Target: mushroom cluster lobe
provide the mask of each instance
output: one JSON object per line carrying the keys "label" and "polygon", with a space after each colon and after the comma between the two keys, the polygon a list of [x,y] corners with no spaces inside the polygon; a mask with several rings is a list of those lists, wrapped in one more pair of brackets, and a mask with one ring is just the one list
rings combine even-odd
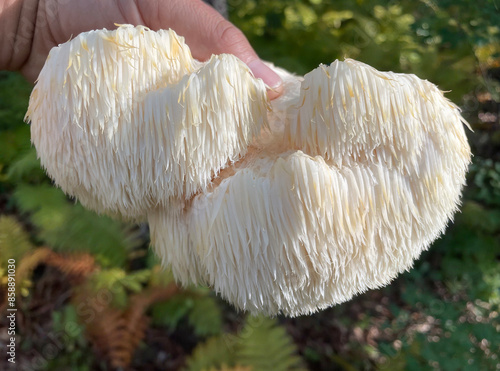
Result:
{"label": "mushroom cluster lobe", "polygon": [[441,234],[457,210],[471,154],[459,108],[449,101],[436,86],[413,75],[383,72],[351,59],[321,66],[300,78],[272,65],[284,81],[285,94],[269,103],[264,83],[233,55],[218,55],[203,63],[194,60],[183,39],[170,30],[154,32],[144,27],[124,25],[113,31],[101,30],[84,33],[52,50],[31,96],[27,118],[31,123],[32,141],[47,172],[64,191],[92,210],[129,219],[149,221],[154,249],[182,284],[206,283],[240,309],[272,315],[280,313],[290,316],[304,315],[348,300],[358,293],[385,285],[401,272],[410,268],[417,257]]}

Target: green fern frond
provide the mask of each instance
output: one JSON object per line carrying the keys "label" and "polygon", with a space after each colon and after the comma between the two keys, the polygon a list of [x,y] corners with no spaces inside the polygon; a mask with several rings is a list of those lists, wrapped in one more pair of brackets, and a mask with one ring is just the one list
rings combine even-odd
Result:
{"label": "green fern frond", "polygon": [[140,292],[143,288],[144,284],[149,281],[151,274],[151,269],[142,269],[144,270],[139,270],[128,273],[120,282],[125,288],[134,293]]}
{"label": "green fern frond", "polygon": [[251,366],[253,369],[261,371],[277,371],[300,370],[302,369],[300,358],[296,354],[296,348],[294,344],[284,328],[278,325],[276,321],[262,316],[256,317],[248,317],[245,325],[238,337],[238,342],[235,348],[235,356],[239,364],[245,366]]}
{"label": "green fern frond", "polygon": [[57,251],[72,252],[87,252],[93,254],[101,266],[123,266],[127,260],[128,252],[137,246],[137,241],[131,231],[122,223],[104,216],[100,216],[83,208],[80,204],[71,204],[62,191],[47,184],[42,184],[37,186],[19,185],[14,193],[14,198],[21,211],[31,214],[31,220],[38,229],[36,236],[42,241]]}
{"label": "green fern frond", "polygon": [[221,333],[222,329],[222,316],[221,311],[214,297],[208,296],[201,296],[195,298],[193,306],[189,313],[188,317],[189,323],[193,326],[195,333],[199,336],[216,335]]}
{"label": "green fern frond", "polygon": [[23,227],[15,218],[8,216],[0,216],[0,255],[2,258],[0,262],[0,267],[5,267],[8,259],[15,259],[17,263],[27,252],[33,249],[33,247],[30,241],[27,232],[24,231]]}
{"label": "green fern frond", "polygon": [[187,361],[186,367],[185,371],[207,371],[214,368],[218,369],[224,366],[233,365],[235,360],[234,355],[227,347],[222,337],[213,337],[197,346]]}
{"label": "green fern frond", "polygon": [[213,338],[195,348],[187,363],[187,371],[194,371],[209,370],[214,368],[219,369],[224,365],[228,367],[242,366],[249,367],[253,370],[264,371],[279,371],[304,370],[301,360],[297,355],[297,349],[286,331],[275,320],[261,316],[257,317],[248,317],[243,329],[237,334],[226,334]]}
{"label": "green fern frond", "polygon": [[127,307],[129,292],[133,292],[136,293],[142,290],[144,283],[148,281],[150,274],[150,269],[132,272],[126,272],[125,270],[118,268],[112,268],[99,271],[93,274],[87,283],[89,289],[97,294],[97,293],[101,292],[101,296],[109,298],[111,306],[121,309]]}

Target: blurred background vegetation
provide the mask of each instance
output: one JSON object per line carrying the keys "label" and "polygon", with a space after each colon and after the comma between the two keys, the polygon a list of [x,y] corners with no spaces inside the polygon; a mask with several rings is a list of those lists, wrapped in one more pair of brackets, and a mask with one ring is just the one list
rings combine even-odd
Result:
{"label": "blurred background vegetation", "polygon": [[[230,19],[245,33],[261,57],[300,75],[336,59],[354,58],[380,69],[414,74],[437,84],[461,109],[475,131],[467,133],[474,153],[461,210],[446,232],[416,264],[414,268],[383,289],[366,293],[347,303],[316,314],[295,319],[251,317],[235,311],[205,288],[194,287],[181,291],[175,286],[169,273],[162,271],[150,250],[147,226],[127,225],[89,212],[54,188],[40,167],[34,149],[30,147],[29,126],[23,123],[31,86],[15,73],[0,72],[0,284],[1,295],[0,348],[6,349],[6,261],[14,257],[17,265],[17,370],[259,370],[500,370],[500,131],[500,2],[493,0],[346,1],[306,0],[229,0]],[[4,355],[0,362],[0,369],[9,369]]]}

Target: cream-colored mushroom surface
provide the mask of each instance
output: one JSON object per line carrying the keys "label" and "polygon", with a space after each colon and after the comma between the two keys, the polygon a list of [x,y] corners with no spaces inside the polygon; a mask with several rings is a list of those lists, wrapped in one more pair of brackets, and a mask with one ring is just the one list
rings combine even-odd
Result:
{"label": "cream-colored mushroom surface", "polygon": [[134,219],[144,219],[149,209],[157,205],[169,205],[171,199],[188,199],[198,192],[205,190],[214,176],[229,163],[239,159],[246,151],[247,146],[267,123],[266,112],[267,108],[265,87],[262,81],[253,78],[248,67],[232,55],[214,56],[204,64],[194,60],[183,39],[171,31],[152,32],[148,28],[125,25],[114,31],[101,30],[82,33],[74,39],[51,50],[32,93],[27,117],[31,124],[32,141],[47,172],[65,192],[79,199],[83,205],[96,211]]}
{"label": "cream-colored mushroom surface", "polygon": [[265,85],[236,57],[220,54],[203,63],[193,60],[185,43],[172,31],[153,32],[145,28],[125,25],[112,32],[104,30],[85,33],[51,51],[31,98],[28,116],[32,126],[32,140],[49,175],[66,192],[96,211],[133,219],[148,218],[154,249],[182,284],[201,283],[209,285],[238,308],[249,311],[294,316],[310,313],[348,300],[359,293],[388,284],[399,273],[410,268],[417,257],[439,236],[457,211],[471,154],[459,110],[436,86],[413,75],[382,72],[355,60],[335,61],[329,66],[322,65],[301,78],[273,66],[286,82],[284,95],[269,103]]}

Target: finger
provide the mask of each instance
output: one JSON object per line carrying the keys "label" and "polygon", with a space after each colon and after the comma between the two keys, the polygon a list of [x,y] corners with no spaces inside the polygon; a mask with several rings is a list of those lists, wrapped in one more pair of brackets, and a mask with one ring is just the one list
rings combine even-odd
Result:
{"label": "finger", "polygon": [[231,23],[223,19],[217,21],[212,35],[212,39],[215,44],[217,54],[226,53],[233,54],[246,63],[253,73],[256,78],[261,78],[268,87],[268,95],[270,99],[274,99],[282,93],[283,87],[281,78],[271,69],[262,62],[242,32]]}
{"label": "finger", "polygon": [[211,55],[225,53],[233,54],[249,66],[255,77],[261,78],[268,87],[268,95],[271,100],[277,97],[282,93],[283,88],[281,79],[278,75],[262,62],[242,32],[231,23],[223,18],[220,14],[211,7],[199,0],[158,0],[157,2],[145,1],[139,2],[139,10],[148,26],[154,29],[171,28],[186,38],[186,43],[190,46],[192,53],[195,58],[203,61],[209,59]]}

